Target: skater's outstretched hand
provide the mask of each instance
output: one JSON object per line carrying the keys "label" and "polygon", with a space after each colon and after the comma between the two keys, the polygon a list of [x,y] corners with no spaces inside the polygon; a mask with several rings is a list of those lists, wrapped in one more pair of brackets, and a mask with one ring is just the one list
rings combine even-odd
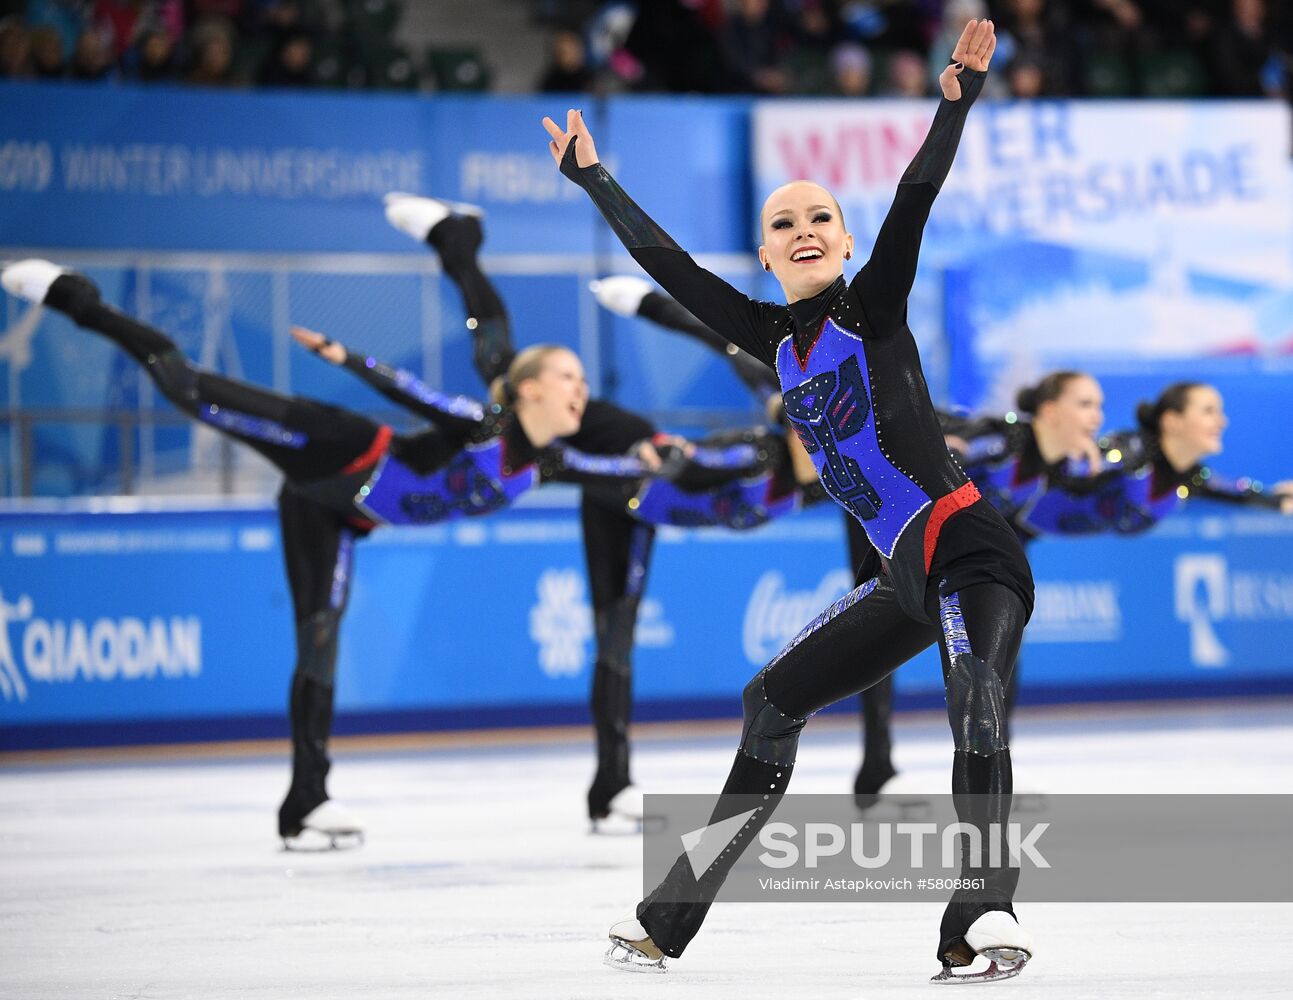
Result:
{"label": "skater's outstretched hand", "polygon": [[1280,513],[1284,515],[1293,515],[1293,480],[1284,480],[1274,484],[1272,491],[1280,497]]}
{"label": "skater's outstretched hand", "polygon": [[971,19],[967,24],[954,49],[951,62],[940,75],[939,81],[944,97],[950,101],[960,100],[962,93],[958,77],[964,69],[982,72],[987,70],[996,46],[995,29],[992,21],[987,19],[980,21]]}
{"label": "skater's outstretched hand", "polygon": [[566,129],[561,129],[549,116],[543,119],[542,124],[552,138],[548,149],[559,167],[569,143],[577,137],[576,154],[576,163],[581,168],[591,166],[599,162],[593,139],[584,121],[580,110],[572,109],[567,112]]}
{"label": "skater's outstretched hand", "polygon": [[1096,441],[1089,440],[1084,442],[1080,450],[1072,457],[1079,460],[1085,460],[1087,464],[1086,474],[1093,476],[1104,470],[1104,455]]}
{"label": "skater's outstretched hand", "polygon": [[293,338],[301,345],[334,365],[343,365],[347,357],[347,352],[345,346],[329,339],[323,334],[298,326],[291,326],[290,331]]}

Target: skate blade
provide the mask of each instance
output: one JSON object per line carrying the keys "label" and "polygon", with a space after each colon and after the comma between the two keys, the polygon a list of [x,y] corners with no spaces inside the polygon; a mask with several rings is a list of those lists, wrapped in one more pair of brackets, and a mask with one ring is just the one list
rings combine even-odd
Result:
{"label": "skate blade", "polygon": [[641,834],[643,830],[643,818],[633,817],[612,813],[607,816],[591,820],[590,833],[594,835],[609,836],[632,836]]}
{"label": "skate blade", "polygon": [[320,853],[355,849],[362,846],[364,842],[363,831],[349,831],[331,832],[308,828],[293,836],[283,836],[282,841],[284,851],[306,853]]}
{"label": "skate blade", "polygon": [[611,944],[604,957],[603,964],[621,971],[628,972],[652,974],[664,974],[667,970],[665,964],[666,956],[660,954],[655,958],[642,951],[633,943],[617,937],[611,937]]}
{"label": "skate blade", "polygon": [[998,948],[984,949],[981,954],[990,961],[988,969],[975,973],[955,973],[950,966],[945,966],[939,974],[931,978],[930,982],[937,985],[986,983],[1014,978],[1020,974],[1031,956],[1026,952],[1018,949]]}

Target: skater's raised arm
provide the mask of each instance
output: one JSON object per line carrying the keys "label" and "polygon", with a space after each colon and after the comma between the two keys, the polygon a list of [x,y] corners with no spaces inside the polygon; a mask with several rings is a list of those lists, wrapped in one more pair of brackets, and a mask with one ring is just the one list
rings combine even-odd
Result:
{"label": "skater's raised arm", "polygon": [[648,274],[702,322],[770,367],[774,366],[774,345],[768,342],[763,321],[767,304],[753,301],[715,275],[696,264],[682,248],[626,194],[600,162],[591,135],[579,111],[570,109],[564,130],[547,117],[542,121],[552,139],[548,147],[563,174],[585,190],[629,253]]}
{"label": "skater's raised arm", "polygon": [[407,370],[391,367],[372,357],[355,352],[317,332],[301,327],[291,327],[291,334],[296,341],[328,362],[351,371],[391,401],[446,430],[468,432],[478,427],[485,418],[486,408],[482,403],[469,397],[444,394],[427,386]]}
{"label": "skater's raised arm", "polygon": [[876,239],[870,258],[851,283],[875,332],[883,334],[904,320],[907,300],[914,282],[923,231],[934,201],[952,165],[970,107],[981,91],[996,44],[992,21],[969,21],[957,44],[952,62],[939,77],[943,96],[924,142],[900,180],[895,198]]}

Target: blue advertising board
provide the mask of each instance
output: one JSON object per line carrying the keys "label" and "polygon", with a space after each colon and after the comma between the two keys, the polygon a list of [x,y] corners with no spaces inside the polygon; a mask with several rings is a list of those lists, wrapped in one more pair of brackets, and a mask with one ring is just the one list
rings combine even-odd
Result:
{"label": "blue advertising board", "polygon": [[[291,614],[272,509],[125,512],[11,512],[0,515],[0,741],[5,748],[280,734],[293,658]],[[535,508],[451,526],[382,530],[360,545],[338,669],[338,731],[584,721],[594,648],[577,518],[569,510]],[[1203,514],[1170,520],[1145,537],[1039,542],[1032,550],[1039,597],[1022,656],[1022,702],[1293,692],[1293,519],[1204,508]],[[660,536],[636,637],[635,692],[638,719],[739,715],[739,692],[750,676],[824,606],[849,588],[840,518],[833,511],[818,509],[747,534],[666,530]],[[938,659],[930,650],[897,673],[898,707],[942,705]]]}

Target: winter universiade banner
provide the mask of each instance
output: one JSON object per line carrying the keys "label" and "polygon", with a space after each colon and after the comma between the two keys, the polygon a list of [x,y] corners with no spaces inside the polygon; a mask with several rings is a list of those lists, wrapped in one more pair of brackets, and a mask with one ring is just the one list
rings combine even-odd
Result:
{"label": "winter universiade banner", "polygon": [[[1075,366],[1101,371],[1148,371],[1188,359],[1233,367],[1238,357],[1250,371],[1287,360],[1293,348],[1293,214],[1290,210],[1289,109],[1279,102],[982,102],[968,119],[957,161],[932,212],[922,252],[926,282],[913,303],[913,328],[939,330],[945,319],[953,400],[962,404],[1005,408],[1017,386],[1052,368]],[[935,102],[761,102],[754,111],[754,171],[759,191],[799,176],[818,180],[837,194],[851,228],[866,247],[887,210],[899,178],[926,133]],[[940,269],[947,272],[942,289],[927,284]]]}
{"label": "winter universiade banner", "polygon": [[[281,735],[293,657],[291,615],[273,510],[259,508],[191,511],[0,513],[0,748]],[[592,660],[592,624],[575,512],[535,508],[447,526],[381,531],[359,545],[338,670],[339,732],[584,721]],[[1025,702],[1293,691],[1293,523],[1275,516],[1219,512],[1165,523],[1146,538],[1037,543],[1031,551],[1039,590],[1021,667]],[[634,691],[639,719],[738,715],[740,689],[806,622],[850,588],[839,516],[816,510],[740,537],[720,532],[661,531],[638,627]],[[943,703],[937,658],[931,651],[898,671],[899,703],[935,708]]]}

